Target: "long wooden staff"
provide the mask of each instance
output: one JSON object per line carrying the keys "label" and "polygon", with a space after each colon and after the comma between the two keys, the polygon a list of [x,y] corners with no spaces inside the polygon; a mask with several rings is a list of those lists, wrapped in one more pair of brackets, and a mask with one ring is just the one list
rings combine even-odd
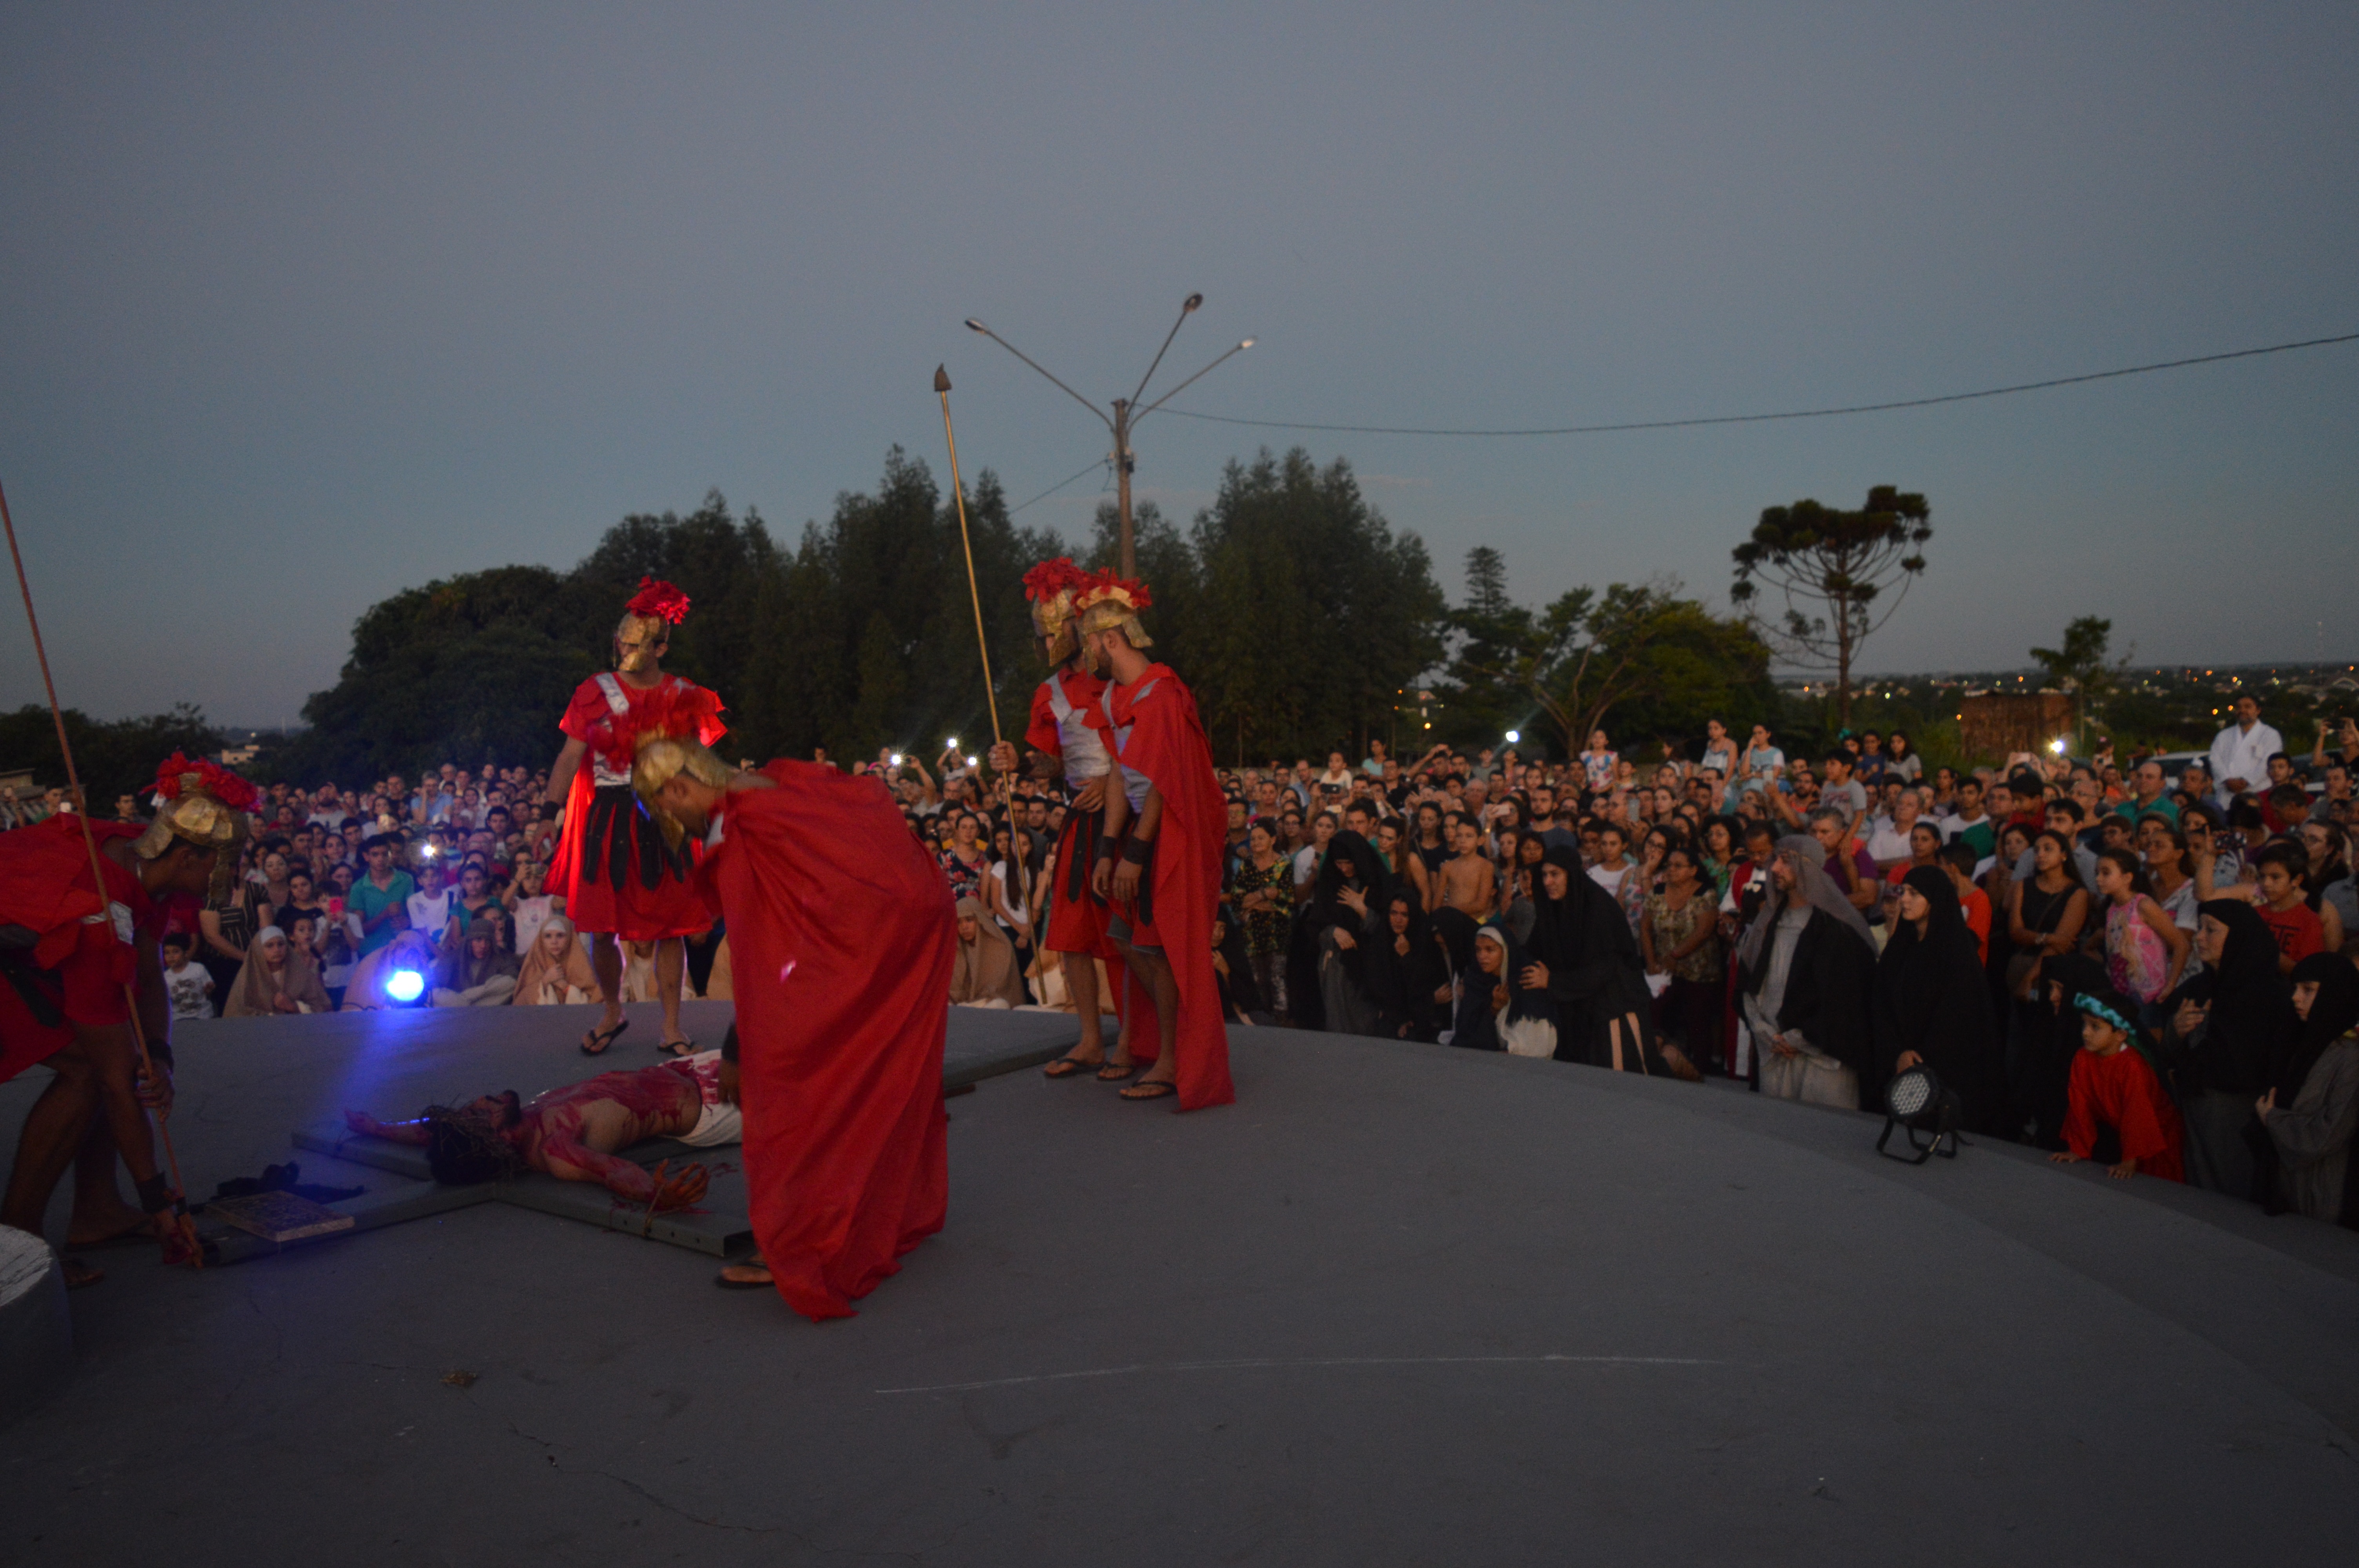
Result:
{"label": "long wooden staff", "polygon": [[[938,365],[934,379],[934,389],[940,397],[953,479],[953,490],[973,603],[995,748],[1002,740],[995,700],[995,690],[990,670],[984,626],[973,562],[948,396],[952,386],[944,366]],[[1007,781],[1004,778],[1000,781],[1005,791]]]}
{"label": "long wooden staff", "polygon": [[[88,821],[88,802],[82,788],[54,684],[4,488],[0,488],[0,527],[4,525],[59,741],[74,810],[90,859],[95,890],[104,914],[107,902],[106,886],[94,838]],[[186,1250],[185,1260],[196,1267],[202,1267],[202,1249],[185,1200],[185,1191],[164,1114],[157,1115],[156,1128],[174,1191],[173,1225]],[[125,981],[123,989],[140,1067],[148,1083],[157,1079],[133,981]],[[111,936],[115,933],[112,918],[101,922]],[[166,1246],[168,1260],[172,1259],[172,1248]]]}

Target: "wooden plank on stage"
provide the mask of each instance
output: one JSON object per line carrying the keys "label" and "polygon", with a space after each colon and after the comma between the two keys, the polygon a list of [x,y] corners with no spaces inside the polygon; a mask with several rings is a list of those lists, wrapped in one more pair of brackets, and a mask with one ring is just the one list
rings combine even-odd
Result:
{"label": "wooden plank on stage", "polygon": [[701,1208],[706,1211],[649,1215],[645,1207],[620,1200],[598,1184],[561,1181],[536,1173],[497,1183],[498,1201],[723,1258],[753,1247],[753,1237],[742,1173],[729,1171],[714,1176]]}

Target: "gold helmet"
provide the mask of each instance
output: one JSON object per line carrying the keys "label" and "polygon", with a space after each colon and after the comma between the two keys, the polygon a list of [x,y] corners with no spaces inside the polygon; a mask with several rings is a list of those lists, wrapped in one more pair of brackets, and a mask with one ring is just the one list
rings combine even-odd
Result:
{"label": "gold helmet", "polygon": [[1145,583],[1118,577],[1109,571],[1091,574],[1072,594],[1085,654],[1094,673],[1097,661],[1088,654],[1088,641],[1103,632],[1119,628],[1132,648],[1146,648],[1153,643],[1139,620],[1137,612],[1151,606],[1152,599]]}
{"label": "gold helmet", "polygon": [[726,788],[734,770],[722,758],[694,740],[650,732],[639,741],[630,770],[632,787],[669,845],[678,846],[685,832],[685,825],[659,806],[658,797],[667,784],[681,773],[713,788]]}
{"label": "gold helmet", "polygon": [[618,669],[633,674],[655,665],[669,637],[669,628],[682,622],[690,605],[688,597],[673,584],[644,576],[637,591],[627,603],[615,633]]}
{"label": "gold helmet", "polygon": [[1079,634],[1074,622],[1074,595],[1088,580],[1087,575],[1075,567],[1070,557],[1058,557],[1037,564],[1022,579],[1026,596],[1032,602],[1031,615],[1036,634],[1044,645],[1046,656],[1051,666],[1063,665],[1078,652]]}
{"label": "gold helmet", "polygon": [[160,766],[153,790],[158,813],[147,830],[133,845],[136,855],[151,861],[166,852],[176,839],[212,852],[213,860],[207,896],[209,903],[222,903],[231,893],[243,847],[252,828],[247,812],[257,803],[259,793],[253,784],[207,759],[190,760],[178,751]]}

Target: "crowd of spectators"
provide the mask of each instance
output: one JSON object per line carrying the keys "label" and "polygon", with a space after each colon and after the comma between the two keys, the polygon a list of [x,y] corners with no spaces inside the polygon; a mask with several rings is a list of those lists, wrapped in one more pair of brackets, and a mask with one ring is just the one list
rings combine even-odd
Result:
{"label": "crowd of spectators", "polygon": [[[1997,767],[1928,767],[1906,734],[1866,731],[1791,754],[1763,725],[1622,753],[1601,730],[1567,763],[1529,761],[1509,749],[1327,758],[1220,771],[1229,815],[1215,968],[1233,1020],[1565,1057],[1579,982],[1567,982],[1572,877],[1586,878],[1617,912],[1669,1071],[1869,1108],[1895,1070],[1940,1063],[1973,1132],[2207,1185],[2359,1225],[2343,1196],[2359,1087],[2359,883],[2353,876],[2354,728],[2293,757],[2246,697],[2210,754],[2168,773],[2160,761],[2018,754]],[[1065,810],[1058,785],[995,778],[953,751],[933,764],[890,754],[854,768],[886,775],[914,830],[938,849],[962,905],[958,1000],[979,1006],[1067,1006],[1056,968],[1034,941]],[[1774,929],[1781,914],[1799,931],[1815,905],[1851,957],[1796,961]],[[2124,1098],[2144,1072],[2145,1101]]]}
{"label": "crowd of spectators", "polygon": [[[1214,968],[1232,1020],[1575,1059],[1576,1012],[1594,1002],[1601,962],[1639,980],[1654,1042],[1633,1064],[1865,1108],[1897,1068],[1939,1064],[1976,1131],[2344,1218],[2347,1153],[2359,1111],[2359,882],[2353,875],[2354,727],[2295,758],[2246,697],[2210,753],[2170,774],[2158,761],[2019,754],[1997,768],[1927,767],[1904,733],[1862,732],[1805,754],[1759,725],[1619,752],[1601,730],[1567,762],[1527,760],[1513,749],[1310,759],[1220,772],[1229,810]],[[426,977],[415,1006],[601,1003],[583,939],[545,887],[556,828],[545,773],[444,765],[416,781],[392,775],[361,790],[268,785],[236,891],[170,934],[166,955],[176,1014],[289,1014],[394,1005],[384,979],[397,967]],[[952,746],[933,763],[887,752],[850,770],[881,777],[946,871],[959,925],[952,1000],[978,1007],[1070,1009],[1058,963],[1037,944],[1067,805],[1060,784],[995,775]],[[731,994],[725,930],[690,942],[688,994]],[[652,945],[628,948],[625,1000],[654,998]],[[1613,914],[1578,939],[1583,908]],[[45,803],[16,802],[14,822],[36,819]]]}

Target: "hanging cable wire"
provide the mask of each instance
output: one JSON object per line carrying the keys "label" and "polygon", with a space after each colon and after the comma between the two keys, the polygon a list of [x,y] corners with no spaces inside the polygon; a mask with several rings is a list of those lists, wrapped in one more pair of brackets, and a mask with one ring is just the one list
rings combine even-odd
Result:
{"label": "hanging cable wire", "polygon": [[1102,458],[1094,460],[1071,475],[1009,510],[1008,515],[1012,517],[1039,501],[1043,500],[1071,484],[1092,471],[1110,466],[1110,460]]}
{"label": "hanging cable wire", "polygon": [[1652,430],[1806,419],[1932,406],[2077,384],[2359,341],[2359,332],[2355,332],[1962,393],[1863,405],[1780,412],[1537,428],[1445,428],[1383,427],[1245,418],[1201,413],[1172,407],[1166,412],[1191,419],[1249,427],[1348,433],[1448,437],[1544,437]]}

